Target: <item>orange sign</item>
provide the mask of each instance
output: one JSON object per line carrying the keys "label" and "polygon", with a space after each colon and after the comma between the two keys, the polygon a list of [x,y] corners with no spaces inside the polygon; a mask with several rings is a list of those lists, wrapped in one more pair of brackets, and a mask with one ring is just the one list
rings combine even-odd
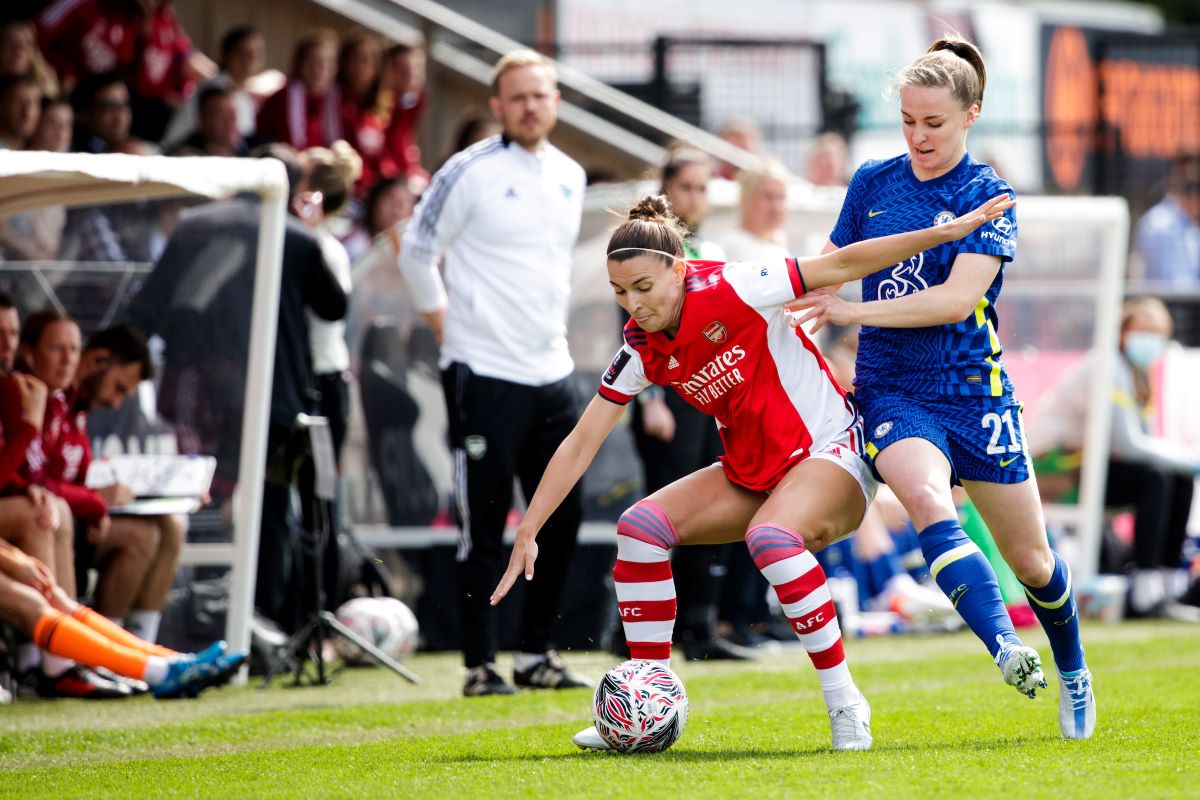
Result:
{"label": "orange sign", "polygon": [[1200,69],[1186,65],[1150,63],[1127,60],[1103,60],[1099,66],[1102,117],[1109,127],[1118,131],[1121,149],[1129,155],[1142,159],[1169,159],[1186,150],[1193,150],[1200,146]]}
{"label": "orange sign", "polygon": [[1087,156],[1092,151],[1092,139],[1097,119],[1096,101],[1097,97],[1096,75],[1084,35],[1078,28],[1060,27],[1055,31],[1049,46],[1045,65],[1044,118],[1046,125],[1046,147],[1049,165],[1055,182],[1059,187],[1069,190],[1078,188]]}
{"label": "orange sign", "polygon": [[[1113,56],[1094,61],[1084,31],[1073,27],[1055,28],[1047,46],[1044,73],[1043,113],[1047,162],[1053,182],[1060,190],[1080,190],[1087,162],[1097,146],[1100,128],[1115,135],[1109,140],[1124,155],[1137,160],[1168,160],[1183,152],[1200,148],[1200,70],[1194,64],[1138,60],[1135,54],[1120,53],[1120,39]],[[1159,40],[1144,37],[1152,44]]]}

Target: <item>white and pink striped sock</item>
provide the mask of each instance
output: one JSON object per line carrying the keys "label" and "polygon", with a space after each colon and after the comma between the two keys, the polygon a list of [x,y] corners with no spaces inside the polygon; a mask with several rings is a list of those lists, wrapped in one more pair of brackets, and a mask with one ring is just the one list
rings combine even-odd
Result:
{"label": "white and pink striped sock", "polygon": [[751,528],[746,537],[747,545],[756,565],[774,589],[785,614],[809,655],[816,670],[827,705],[831,710],[854,702],[861,696],[853,681],[845,656],[840,628],[824,572],[797,532],[779,526],[761,525]]}
{"label": "white and pink striped sock", "polygon": [[666,514],[657,504],[643,499],[621,515],[617,527],[618,552],[613,574],[618,604],[624,631],[632,658],[654,660],[669,666],[672,635],[676,614],[676,595],[669,559],[669,550],[678,544],[678,535]]}

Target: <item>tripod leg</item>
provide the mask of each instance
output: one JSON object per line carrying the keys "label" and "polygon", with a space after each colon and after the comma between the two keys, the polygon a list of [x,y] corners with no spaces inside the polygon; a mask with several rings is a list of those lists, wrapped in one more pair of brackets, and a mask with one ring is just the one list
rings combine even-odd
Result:
{"label": "tripod leg", "polygon": [[420,677],[397,662],[389,656],[364,639],[351,629],[339,622],[335,616],[328,612],[322,612],[319,619],[331,629],[341,634],[364,652],[373,657],[376,661],[394,672],[411,683],[416,684],[421,683]]}
{"label": "tripod leg", "polygon": [[313,634],[316,622],[312,621],[307,624],[290,639],[284,652],[278,656],[270,666],[259,689],[267,689],[274,678],[281,675],[307,645]]}

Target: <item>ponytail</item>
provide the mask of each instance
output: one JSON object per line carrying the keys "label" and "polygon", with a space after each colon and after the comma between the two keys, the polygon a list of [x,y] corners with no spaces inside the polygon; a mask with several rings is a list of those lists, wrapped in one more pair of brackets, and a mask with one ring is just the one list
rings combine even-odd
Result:
{"label": "ponytail", "polygon": [[975,104],[982,105],[986,83],[986,69],[982,55],[974,44],[957,35],[949,34],[931,44],[926,52],[898,74],[896,80],[897,88],[909,87],[948,88],[965,110]]}

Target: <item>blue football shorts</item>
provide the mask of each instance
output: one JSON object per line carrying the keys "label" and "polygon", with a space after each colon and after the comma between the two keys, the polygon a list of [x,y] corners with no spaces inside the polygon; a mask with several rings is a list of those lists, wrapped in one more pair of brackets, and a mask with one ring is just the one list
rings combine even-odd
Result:
{"label": "blue football shorts", "polygon": [[958,485],[963,480],[1008,484],[1022,483],[1032,474],[1021,413],[1023,405],[1007,393],[1000,397],[916,396],[898,392],[868,390],[855,392],[865,421],[866,452],[877,478],[874,457],[895,442],[909,438],[924,439],[938,448],[951,464],[953,484]]}

